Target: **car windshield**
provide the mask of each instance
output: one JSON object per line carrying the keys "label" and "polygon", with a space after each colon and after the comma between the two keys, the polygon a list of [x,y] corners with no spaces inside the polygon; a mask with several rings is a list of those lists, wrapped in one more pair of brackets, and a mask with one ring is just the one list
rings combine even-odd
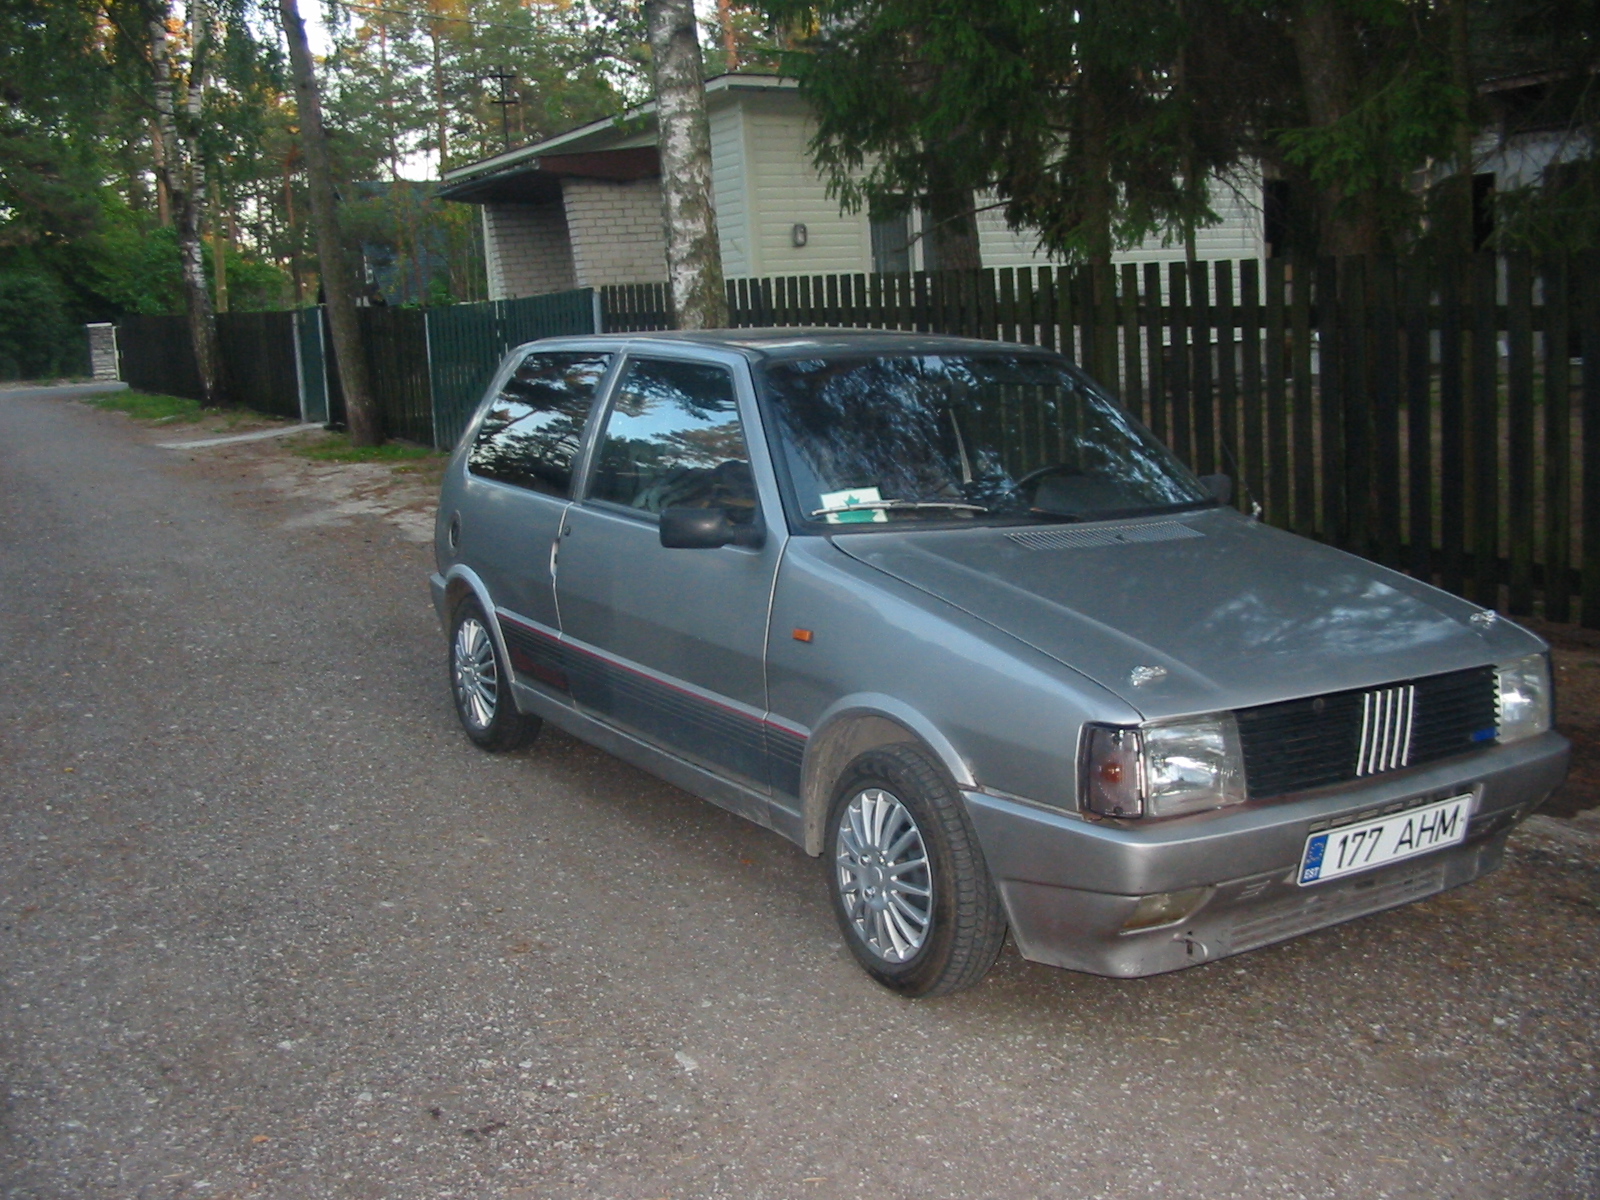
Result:
{"label": "car windshield", "polygon": [[1041,357],[998,353],[889,356],[786,360],[769,363],[761,374],[776,441],[803,519],[835,525],[862,525],[904,520],[1085,520],[1202,506],[1211,501],[1202,485],[1160,442],[1117,404],[1065,364]]}

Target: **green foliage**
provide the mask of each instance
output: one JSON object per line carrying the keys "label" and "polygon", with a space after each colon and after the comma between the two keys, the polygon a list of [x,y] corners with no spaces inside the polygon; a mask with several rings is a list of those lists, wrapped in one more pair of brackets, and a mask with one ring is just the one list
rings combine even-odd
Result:
{"label": "green foliage", "polygon": [[1379,205],[1383,224],[1395,241],[1411,237],[1423,212],[1422,197],[1412,185],[1411,173],[1434,158],[1448,158],[1460,100],[1449,78],[1448,66],[1440,60],[1404,63],[1392,71],[1374,72],[1369,93],[1360,97],[1347,113],[1329,125],[1281,129],[1275,136],[1286,162],[1299,167],[1318,186],[1349,200],[1366,193]]}
{"label": "green foliage", "polygon": [[206,414],[199,402],[192,399],[127,390],[96,394],[86,397],[83,402],[106,411],[122,412],[134,419],[154,423],[191,423],[199,421]]}
{"label": "green foliage", "polygon": [[[1464,109],[1480,122],[1498,118],[1486,102],[1467,103],[1452,81],[1447,0],[993,0],[980,6],[951,0],[766,0],[773,21],[799,32],[782,59],[819,114],[812,154],[845,209],[901,210],[925,197],[939,175],[999,197],[1011,226],[1040,232],[1043,248],[1071,258],[1097,257],[1154,235],[1170,242],[1213,220],[1207,189],[1217,180],[1265,169],[1290,179],[1310,228],[1359,218],[1361,235],[1395,248],[1419,238],[1430,199],[1417,181],[1450,161]],[[1600,52],[1600,4],[1593,0],[1465,0],[1469,19],[1468,76],[1476,82],[1539,71],[1582,82],[1567,95],[1552,83],[1530,128],[1565,129],[1591,155],[1600,123],[1600,95],[1590,70]],[[1506,239],[1557,233],[1560,213],[1594,226],[1583,186],[1527,190],[1502,201]],[[1333,31],[1326,45],[1310,50],[1316,17]],[[1591,234],[1569,230],[1568,245],[1587,244]]]}
{"label": "green foliage", "polygon": [[439,200],[436,184],[402,181],[366,184],[353,188],[344,208],[345,231],[353,244],[371,251],[374,257],[367,267],[390,304],[445,304],[480,298],[484,282],[472,268],[478,264],[479,210],[472,206]]}
{"label": "green foliage", "polygon": [[569,3],[526,3],[516,0],[387,0],[380,5],[334,8],[336,48],[329,61],[328,108],[349,179],[399,178],[406,160],[424,153],[438,158],[441,129],[448,146],[447,165],[457,165],[501,152],[504,148],[496,71],[510,71],[508,125],[514,145],[538,140],[586,121],[611,116],[641,96],[638,71],[644,29],[636,6],[615,0]]}
{"label": "green foliage", "polygon": [[169,227],[146,229],[133,213],[113,210],[106,213],[103,229],[82,245],[84,265],[95,273],[94,290],[115,313],[157,314],[178,312],[183,308],[178,247],[175,231]]}
{"label": "green foliage", "polygon": [[1548,173],[1542,182],[1500,192],[1495,198],[1496,248],[1545,254],[1600,250],[1600,161],[1590,158],[1565,164]]}
{"label": "green foliage", "polygon": [[59,285],[47,274],[0,269],[0,379],[46,379],[87,373],[87,345],[85,329],[68,318]]}
{"label": "green foliage", "polygon": [[1235,148],[1189,138],[1192,96],[1172,86],[1172,65],[1186,30],[1171,0],[1001,0],[977,7],[959,0],[825,0],[821,4],[776,0],[768,6],[775,18],[812,29],[784,58],[784,71],[797,77],[819,115],[812,152],[844,207],[892,210],[928,193],[936,175],[969,189],[997,192],[1013,226],[1035,229],[1047,249],[1080,259],[1208,219],[1210,210],[1192,179],[1231,163]]}
{"label": "green foliage", "polygon": [[108,94],[101,55],[94,44],[95,6],[87,0],[10,0],[0,7],[0,137],[0,246],[59,242],[94,227],[97,207],[94,194],[98,183],[94,130]]}
{"label": "green foliage", "polygon": [[[230,311],[245,312],[278,311],[292,306],[292,286],[288,274],[275,264],[244,253],[236,246],[230,246],[226,256],[227,281]],[[208,277],[214,277],[214,262],[208,254]]]}

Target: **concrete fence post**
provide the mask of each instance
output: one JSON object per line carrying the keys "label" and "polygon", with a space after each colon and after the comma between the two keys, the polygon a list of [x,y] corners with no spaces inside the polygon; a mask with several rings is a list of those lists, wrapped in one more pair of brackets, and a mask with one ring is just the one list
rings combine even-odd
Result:
{"label": "concrete fence post", "polygon": [[95,380],[119,380],[120,376],[115,328],[112,323],[90,323],[85,326],[88,338],[91,373]]}

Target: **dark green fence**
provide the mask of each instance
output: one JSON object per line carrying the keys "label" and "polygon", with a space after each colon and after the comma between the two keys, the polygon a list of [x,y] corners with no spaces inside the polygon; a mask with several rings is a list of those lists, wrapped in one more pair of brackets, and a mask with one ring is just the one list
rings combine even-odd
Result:
{"label": "dark green fence", "polygon": [[204,398],[191,343],[186,318],[174,315],[128,315],[116,322],[120,377],[136,390],[199,400]]}
{"label": "dark green fence", "polygon": [[428,351],[427,312],[419,309],[369,308],[357,310],[367,359],[369,384],[385,434],[432,446],[434,439]]}
{"label": "dark green fence", "polygon": [[[544,337],[598,332],[600,303],[594,289],[580,289],[546,296],[427,309],[362,308],[358,312],[370,382],[385,434],[447,449],[455,443],[507,350]],[[324,309],[290,312],[218,314],[218,335],[235,402],[259,411],[313,422],[342,425],[345,418],[343,396]],[[122,377],[140,390],[203,399],[184,316],[127,316],[117,324]]]}
{"label": "dark green fence", "polygon": [[295,313],[291,312],[261,312],[257,313],[225,313],[217,315],[217,331],[222,357],[228,368],[228,384],[235,402],[260,412],[298,420],[301,414],[301,386],[297,365]]}
{"label": "dark green fence", "polygon": [[430,309],[427,329],[433,403],[432,443],[444,449],[453,446],[507,351],[517,345],[543,337],[597,332],[599,328],[598,295],[593,289],[581,289],[537,297]]}
{"label": "dark green fence", "polygon": [[[219,344],[235,402],[261,412],[297,419],[301,416],[301,381],[298,369],[295,314],[290,312],[222,313],[216,317]],[[117,321],[117,340],[121,378],[138,390],[204,400],[186,318],[179,315],[130,315]]]}

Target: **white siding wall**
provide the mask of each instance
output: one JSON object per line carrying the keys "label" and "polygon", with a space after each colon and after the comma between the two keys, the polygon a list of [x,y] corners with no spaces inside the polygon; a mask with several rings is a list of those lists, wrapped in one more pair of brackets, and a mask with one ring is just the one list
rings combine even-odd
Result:
{"label": "white siding wall", "polygon": [[666,281],[666,266],[660,181],[653,178],[624,183],[571,178],[562,182],[577,287],[595,287],[611,284]]}
{"label": "white siding wall", "polygon": [[1503,139],[1497,134],[1481,135],[1474,143],[1474,173],[1494,173],[1496,191],[1504,191],[1538,183],[1551,163],[1563,163],[1587,157],[1589,150],[1589,140],[1581,135],[1565,132],[1515,134]]}
{"label": "white siding wall", "polygon": [[[745,101],[745,141],[749,180],[751,246],[748,273],[759,276],[866,272],[871,269],[870,231],[866,213],[840,215],[838,202],[827,195],[825,183],[812,166],[807,150],[812,131],[797,96],[782,96],[777,103],[755,96]],[[798,249],[792,245],[792,229],[796,223],[807,225],[808,244]]]}
{"label": "white siding wall", "polygon": [[565,290],[575,286],[566,217],[560,205],[490,204],[483,209],[489,299],[510,299]]}
{"label": "white siding wall", "polygon": [[[1207,260],[1257,258],[1265,255],[1264,234],[1260,207],[1261,187],[1259,176],[1250,176],[1233,185],[1217,181],[1212,188],[1212,207],[1221,219],[1219,224],[1196,231],[1196,256]],[[1006,227],[1002,209],[992,209],[978,215],[981,252],[984,267],[1012,267],[1052,265],[1062,261],[1038,252],[1034,235],[1014,232]],[[1185,257],[1182,243],[1164,246],[1158,236],[1128,250],[1113,254],[1114,262],[1174,261]],[[979,199],[979,205],[994,203],[993,197]]]}
{"label": "white siding wall", "polygon": [[[724,271],[729,278],[871,271],[871,228],[866,213],[842,214],[811,163],[807,147],[813,131],[802,100],[794,92],[740,93],[714,101],[710,112],[714,194]],[[660,183],[656,178],[627,183],[567,178],[563,184],[564,206],[488,205],[484,213],[491,297],[504,298],[585,286],[666,280]],[[1251,175],[1235,187],[1215,185],[1213,205],[1222,223],[1196,233],[1197,253],[1204,259],[1260,258],[1264,252],[1259,178]],[[1033,236],[1008,230],[999,208],[978,214],[982,259],[986,267],[1045,266],[1056,261],[1038,252]],[[1114,256],[1117,262],[1173,261],[1183,257],[1182,245],[1164,246],[1156,239]],[[654,143],[652,129],[614,141],[597,135],[598,148]],[[791,233],[796,224],[807,225],[807,246],[794,247]]]}
{"label": "white siding wall", "polygon": [[709,116],[713,173],[713,203],[716,213],[721,255],[725,277],[732,278],[751,275],[750,210],[748,191],[749,167],[745,144],[745,123],[743,106],[735,103],[712,106]]}
{"label": "white siding wall", "polygon": [[[1211,188],[1211,207],[1221,219],[1219,224],[1195,231],[1196,257],[1206,260],[1264,258],[1266,252],[1262,211],[1262,183],[1259,175],[1252,174],[1233,181],[1213,181]],[[1137,247],[1114,256],[1118,262],[1174,261],[1184,256],[1182,241],[1163,247],[1160,238],[1154,238]]]}

